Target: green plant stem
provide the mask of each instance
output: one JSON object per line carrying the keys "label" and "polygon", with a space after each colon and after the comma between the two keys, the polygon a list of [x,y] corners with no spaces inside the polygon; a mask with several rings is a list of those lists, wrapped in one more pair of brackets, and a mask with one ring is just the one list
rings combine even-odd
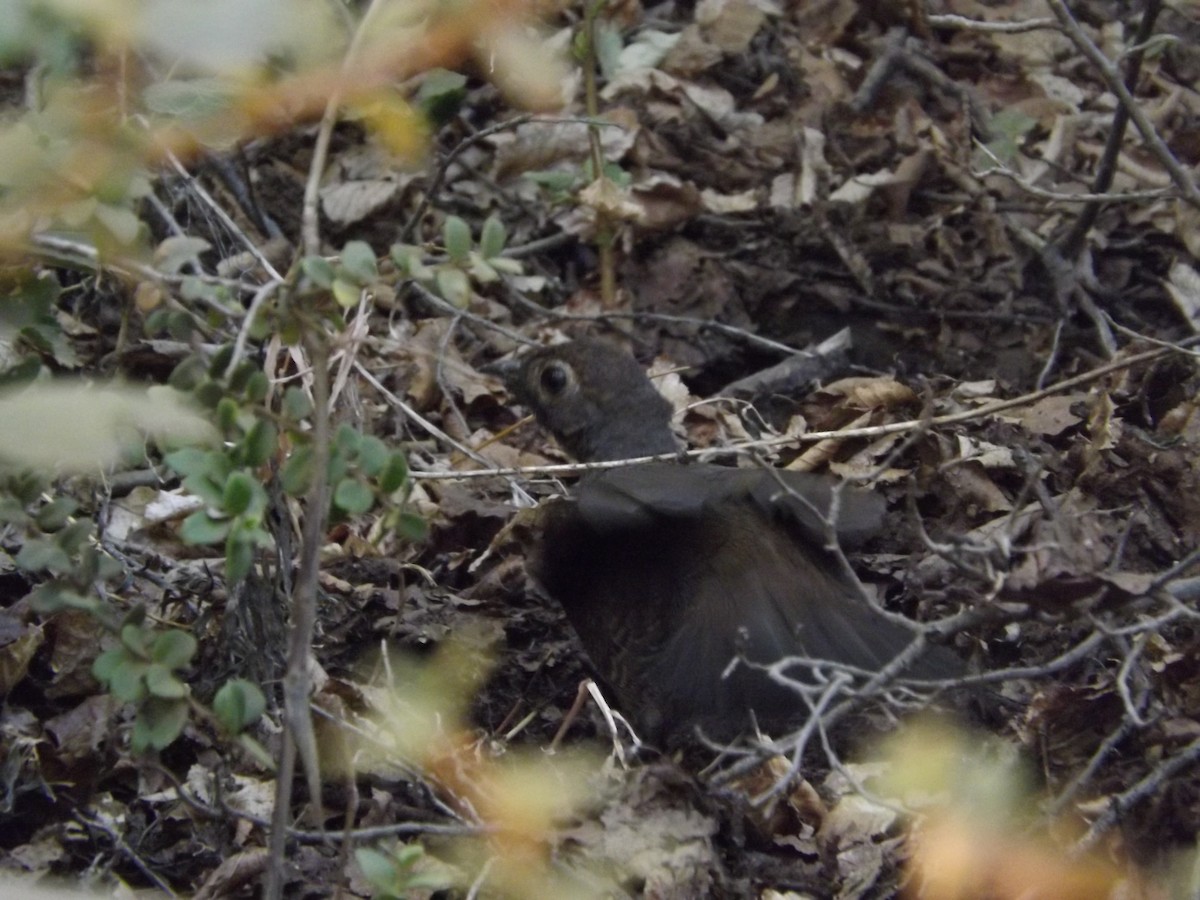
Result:
{"label": "green plant stem", "polygon": [[284,731],[270,841],[270,859],[264,896],[269,900],[280,900],[282,893],[287,830],[289,825],[291,792],[296,754],[300,754],[318,827],[323,823],[318,758],[309,702],[310,685],[309,664],[317,615],[317,593],[320,547],[326,528],[329,506],[328,471],[330,444],[328,351],[324,333],[317,322],[308,322],[302,332],[313,376],[313,418],[314,478],[306,498],[299,566],[292,599],[288,665],[283,681],[286,727]]}
{"label": "green plant stem", "polygon": [[[601,304],[603,309],[611,309],[615,305],[616,295],[615,264],[613,249],[614,238],[613,227],[608,215],[603,209],[596,209],[596,242],[599,254],[599,265]],[[585,89],[585,101],[588,118],[595,120],[599,114],[597,79],[596,75],[598,64],[596,52],[595,25],[597,16],[604,6],[604,0],[597,0],[587,7],[583,26],[586,48],[583,69]],[[606,178],[604,155],[599,126],[590,123],[588,129],[591,161],[595,180]]]}

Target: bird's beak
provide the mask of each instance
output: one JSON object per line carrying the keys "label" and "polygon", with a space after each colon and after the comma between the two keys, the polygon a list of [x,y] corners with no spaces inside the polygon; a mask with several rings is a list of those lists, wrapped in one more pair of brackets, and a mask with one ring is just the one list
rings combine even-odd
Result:
{"label": "bird's beak", "polygon": [[481,366],[478,371],[484,374],[496,377],[503,381],[509,392],[513,392],[513,384],[518,374],[521,364],[520,360],[514,356]]}

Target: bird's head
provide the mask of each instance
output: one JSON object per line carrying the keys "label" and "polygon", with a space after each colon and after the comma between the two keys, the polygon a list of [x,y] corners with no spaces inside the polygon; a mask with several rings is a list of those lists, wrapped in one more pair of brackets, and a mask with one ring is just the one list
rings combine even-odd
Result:
{"label": "bird's head", "polygon": [[507,387],[517,401],[530,408],[538,420],[573,457],[585,463],[675,452],[678,448],[670,428],[671,404],[658,392],[637,362],[626,352],[598,339],[582,339],[531,351],[518,358],[502,372]]}

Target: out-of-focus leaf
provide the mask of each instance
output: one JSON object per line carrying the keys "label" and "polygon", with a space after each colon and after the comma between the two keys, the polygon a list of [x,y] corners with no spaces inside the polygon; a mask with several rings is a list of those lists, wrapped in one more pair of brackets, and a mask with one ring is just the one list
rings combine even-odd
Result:
{"label": "out-of-focus leaf", "polygon": [[149,749],[162,750],[171,744],[181,733],[187,722],[189,708],[186,700],[153,698],[140,706],[131,737],[131,748],[138,754]]}
{"label": "out-of-focus leaf", "polygon": [[150,654],[153,660],[171,669],[182,668],[190,663],[196,652],[198,645],[196,640],[190,633],[177,629],[170,629],[156,636],[150,647]]}
{"label": "out-of-focus leaf", "polygon": [[144,434],[166,435],[182,441],[207,442],[216,438],[209,423],[190,406],[186,396],[167,388],[147,390],[113,385],[88,385],[81,382],[61,381],[40,383],[0,393],[0,418],[6,425],[0,432],[0,463],[47,472],[89,472],[118,462],[124,449],[141,446]]}
{"label": "out-of-focus leaf", "polygon": [[356,479],[348,478],[341,481],[336,488],[333,498],[334,505],[349,515],[360,515],[368,511],[374,503],[374,496],[369,487]]}
{"label": "out-of-focus leaf", "polygon": [[230,734],[237,734],[257,721],[265,711],[266,703],[262,690],[255,684],[244,679],[231,679],[220,688],[213,699],[213,711],[222,727]]}
{"label": "out-of-focus leaf", "polygon": [[341,264],[344,271],[357,281],[358,285],[367,285],[377,279],[378,273],[375,254],[367,243],[362,241],[350,241],[344,246],[341,256]]}
{"label": "out-of-focus leaf", "polygon": [[499,255],[504,249],[507,239],[506,227],[497,215],[493,214],[488,216],[483,225],[480,239],[479,250],[481,256],[488,260]]}
{"label": "out-of-focus leaf", "polygon": [[469,226],[461,217],[451,215],[446,218],[443,228],[443,239],[447,255],[452,262],[461,264],[466,262],[471,248],[471,234]]}
{"label": "out-of-focus leaf", "polygon": [[436,283],[439,294],[447,301],[459,309],[466,308],[469,303],[471,295],[470,281],[466,273],[459,269],[450,267],[442,267],[437,270]]}

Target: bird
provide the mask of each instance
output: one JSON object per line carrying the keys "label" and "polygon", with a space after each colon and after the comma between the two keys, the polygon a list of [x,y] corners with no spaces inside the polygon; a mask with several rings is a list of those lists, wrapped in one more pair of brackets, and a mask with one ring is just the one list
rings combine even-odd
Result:
{"label": "bird", "polygon": [[[832,675],[829,662],[876,674],[912,644],[916,632],[874,607],[832,541],[847,545],[862,541],[880,528],[885,502],[874,492],[842,485],[827,476],[762,468],[740,468],[667,459],[586,473],[568,496],[541,503],[527,565],[534,581],[562,607],[603,687],[643,737],[652,743],[674,745],[701,730],[705,735],[727,740],[751,726],[795,721],[807,708],[797,691],[772,679],[761,667],[795,656],[788,676],[807,682]],[[508,361],[502,372],[510,396],[528,409],[569,455],[581,462],[604,462],[680,452],[670,425],[673,410],[629,352],[598,338],[583,338],[531,350]],[[956,676],[961,660],[945,647],[933,646],[905,674],[934,680]]]}

